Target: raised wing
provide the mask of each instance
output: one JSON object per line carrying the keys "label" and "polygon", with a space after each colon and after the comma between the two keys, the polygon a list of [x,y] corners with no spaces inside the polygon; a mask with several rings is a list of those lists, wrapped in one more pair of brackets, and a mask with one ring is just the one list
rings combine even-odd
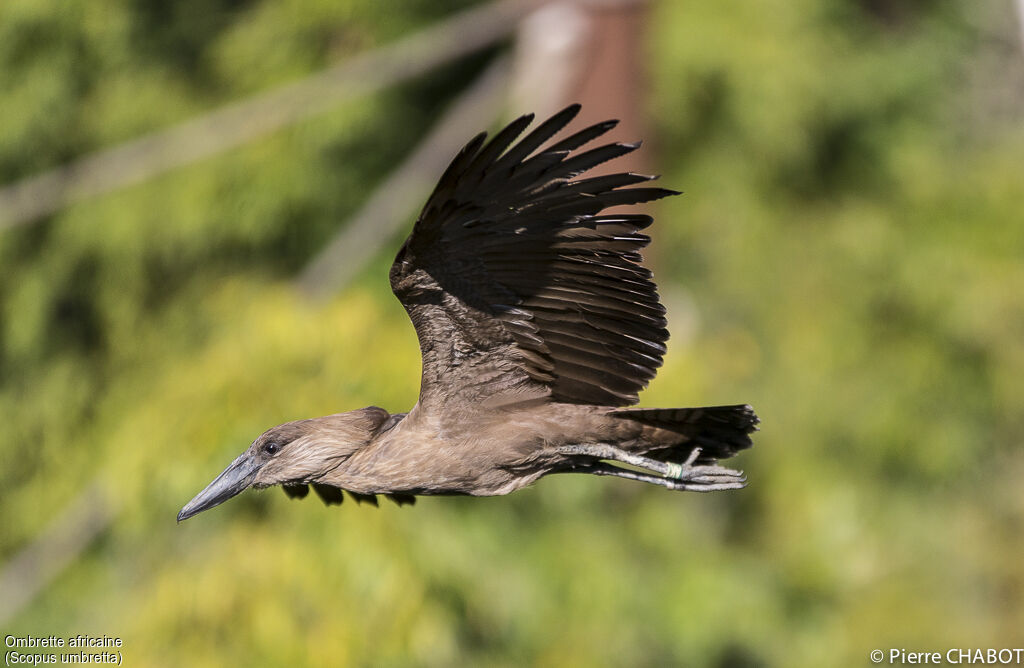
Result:
{"label": "raised wing", "polygon": [[390,270],[391,287],[408,312],[419,337],[423,366],[419,405],[428,408],[454,401],[497,405],[541,399],[573,403],[618,406],[636,403],[638,391],[645,387],[661,364],[668,335],[663,309],[649,271],[640,265],[640,251],[650,240],[639,232],[653,221],[648,215],[600,213],[608,207],[646,202],[677,193],[663,188],[627,187],[656,178],[629,173],[576,178],[597,165],[635,150],[640,144],[610,144],[582,152],[573,151],[615,127],[615,120],[597,124],[540,149],[580,111],[574,104],[550,118],[513,146],[513,142],[532,121],[532,114],[515,120],[485,144],[486,134],[477,135],[454,159],[438,183]]}

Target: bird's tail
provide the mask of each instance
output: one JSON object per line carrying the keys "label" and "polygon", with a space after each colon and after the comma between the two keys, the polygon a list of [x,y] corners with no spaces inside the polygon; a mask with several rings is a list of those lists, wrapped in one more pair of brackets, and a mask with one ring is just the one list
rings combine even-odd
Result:
{"label": "bird's tail", "polygon": [[695,447],[701,448],[700,461],[724,459],[752,446],[751,433],[758,430],[759,419],[750,405],[732,405],[711,407],[660,409],[632,408],[615,410],[612,415],[638,422],[648,428],[645,440],[652,446],[647,455],[658,459],[685,460]]}

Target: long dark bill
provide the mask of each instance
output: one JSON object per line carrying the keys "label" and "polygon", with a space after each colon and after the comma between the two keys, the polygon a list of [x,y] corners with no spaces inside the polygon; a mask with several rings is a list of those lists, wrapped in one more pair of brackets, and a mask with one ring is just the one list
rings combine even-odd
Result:
{"label": "long dark bill", "polygon": [[244,491],[251,483],[260,467],[260,463],[256,461],[246,452],[241,455],[204,489],[182,508],[176,518],[180,522],[218,505]]}

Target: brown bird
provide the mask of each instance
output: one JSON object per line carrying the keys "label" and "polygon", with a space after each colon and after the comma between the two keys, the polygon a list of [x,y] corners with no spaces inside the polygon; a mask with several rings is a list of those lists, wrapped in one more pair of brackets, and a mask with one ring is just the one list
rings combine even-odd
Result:
{"label": "brown bird", "polygon": [[661,365],[668,336],[664,308],[639,252],[651,239],[640,232],[653,222],[648,215],[603,212],[606,208],[650,201],[679,193],[658,187],[630,187],[656,178],[628,172],[580,179],[588,169],[637,149],[640,145],[615,143],[584,151],[576,150],[616,126],[615,120],[597,124],[541,148],[580,111],[574,104],[542,123],[518,143],[513,143],[532,121],[532,114],[515,120],[488,142],[483,132],[467,144],[446,169],[390,269],[390,284],[414,324],[423,358],[419,400],[408,413],[392,415],[377,407],[286,423],[267,431],[178,513],[179,522],[221,503],[248,488],[281,484],[290,496],[306,496],[310,484],[326,503],[341,503],[343,489],[362,501],[383,493],[399,503],[412,502],[415,495],[503,495],[521,488],[548,474],[568,472],[621,477],[679,490],[704,492],[744,487],[744,474],[715,463],[749,447],[759,420],[749,405],[662,409],[630,408]]}

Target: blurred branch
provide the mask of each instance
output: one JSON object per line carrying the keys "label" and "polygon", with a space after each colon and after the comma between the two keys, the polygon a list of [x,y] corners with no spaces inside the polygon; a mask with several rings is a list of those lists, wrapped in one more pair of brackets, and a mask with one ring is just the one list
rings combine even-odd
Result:
{"label": "blurred branch", "polygon": [[500,113],[511,76],[509,59],[503,57],[489,67],[454,103],[415,150],[370,196],[360,211],[344,224],[338,234],[310,263],[298,279],[300,289],[311,297],[324,298],[338,291],[370,261],[378,251],[404,224],[433,182],[467,140],[467,128],[488,127]]}
{"label": "blurred branch", "polygon": [[0,571],[0,626],[4,625],[13,617],[72,562],[110,524],[114,514],[98,484],[94,483],[83,492],[37,537],[10,560]]}
{"label": "blurred branch", "polygon": [[520,19],[539,4],[540,0],[496,0],[489,4],[468,10],[385,47],[352,58],[321,73],[232,104],[176,126],[86,156],[67,165],[0,188],[0,229],[28,223],[73,203],[152,178],[167,171],[222,152],[329,109],[346,100],[378,91],[433,69],[492,44],[514,31]]}

